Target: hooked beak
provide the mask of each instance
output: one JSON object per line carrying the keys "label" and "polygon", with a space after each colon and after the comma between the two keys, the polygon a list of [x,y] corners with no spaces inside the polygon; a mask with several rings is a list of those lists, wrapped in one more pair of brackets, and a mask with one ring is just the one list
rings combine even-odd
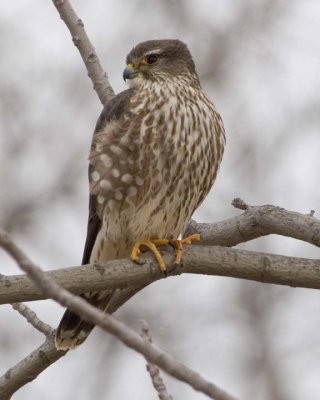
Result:
{"label": "hooked beak", "polygon": [[123,73],[123,78],[125,82],[128,79],[132,79],[134,78],[136,74],[136,70],[135,70],[134,66],[129,64],[124,70]]}

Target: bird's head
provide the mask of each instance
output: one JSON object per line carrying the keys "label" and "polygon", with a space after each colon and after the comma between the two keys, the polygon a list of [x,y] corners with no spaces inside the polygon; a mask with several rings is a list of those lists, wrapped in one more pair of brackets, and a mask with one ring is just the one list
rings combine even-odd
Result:
{"label": "bird's head", "polygon": [[126,62],[127,66],[123,73],[124,80],[131,79],[131,86],[136,86],[139,82],[148,80],[151,81],[169,81],[173,78],[187,77],[198,80],[197,74],[195,69],[195,65],[188,47],[182,42],[178,40],[150,40],[139,44],[133,48],[127,56]]}

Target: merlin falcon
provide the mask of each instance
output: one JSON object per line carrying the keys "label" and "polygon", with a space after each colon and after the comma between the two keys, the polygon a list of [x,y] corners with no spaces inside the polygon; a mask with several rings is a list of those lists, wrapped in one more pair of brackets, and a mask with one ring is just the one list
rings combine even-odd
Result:
{"label": "merlin falcon", "polygon": [[[176,250],[176,262],[180,263],[182,245],[199,239],[198,235],[178,241],[193,213],[205,198],[215,180],[223,154],[225,142],[225,134],[222,120],[214,105],[202,90],[192,57],[187,46],[179,40],[150,40],[139,44],[128,53],[123,78],[130,81],[129,88],[111,99],[105,106],[98,120],[93,137],[89,159],[89,174],[90,190],[88,227],[82,265],[129,257],[137,261],[141,246],[151,250],[158,262],[161,270],[166,270],[157,246],[171,244]],[[95,326],[84,321],[71,310],[66,310],[57,330],[55,341],[57,349],[71,349],[81,344]],[[91,304],[106,312],[114,291],[106,290],[81,295]]]}

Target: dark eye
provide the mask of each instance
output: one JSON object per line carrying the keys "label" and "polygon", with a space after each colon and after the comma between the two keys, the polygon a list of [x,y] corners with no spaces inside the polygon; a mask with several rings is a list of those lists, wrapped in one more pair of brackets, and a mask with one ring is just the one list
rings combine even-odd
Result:
{"label": "dark eye", "polygon": [[149,54],[151,55],[146,56],[146,60],[148,64],[152,64],[156,62],[157,62],[159,57],[158,56],[154,54]]}

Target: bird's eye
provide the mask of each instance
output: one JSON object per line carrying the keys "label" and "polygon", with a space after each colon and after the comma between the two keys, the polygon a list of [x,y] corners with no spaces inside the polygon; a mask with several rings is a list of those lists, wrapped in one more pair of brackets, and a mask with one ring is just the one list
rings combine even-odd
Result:
{"label": "bird's eye", "polygon": [[159,57],[155,54],[151,54],[147,56],[146,55],[146,60],[147,64],[153,64],[157,62]]}

